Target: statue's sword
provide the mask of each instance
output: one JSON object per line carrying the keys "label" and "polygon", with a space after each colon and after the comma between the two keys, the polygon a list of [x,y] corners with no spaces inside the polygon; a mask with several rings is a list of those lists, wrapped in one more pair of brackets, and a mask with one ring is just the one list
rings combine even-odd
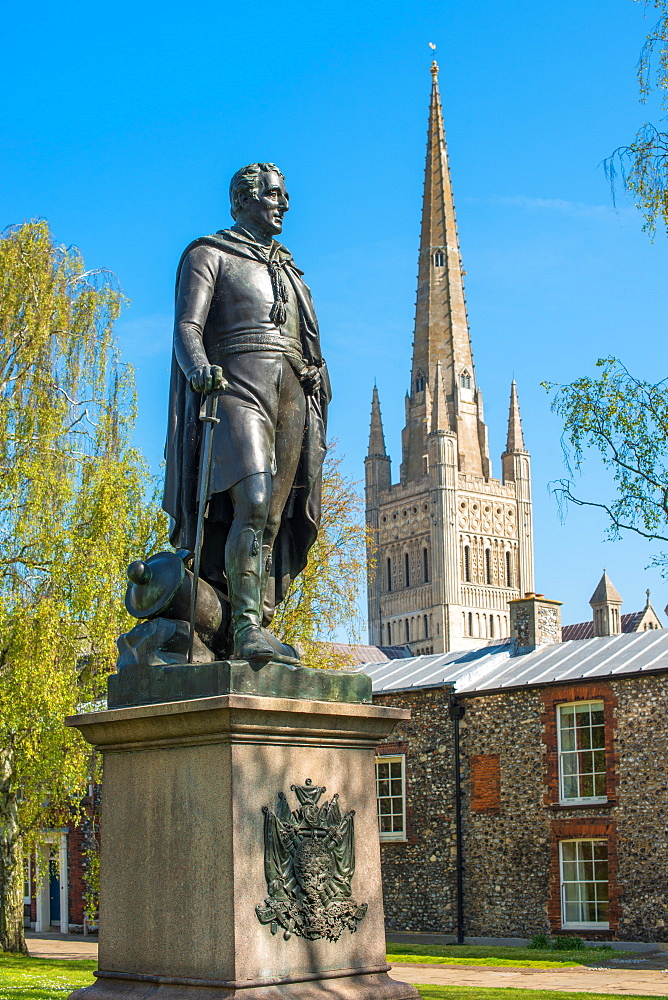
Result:
{"label": "statue's sword", "polygon": [[200,462],[198,482],[198,509],[192,582],[190,600],[189,627],[188,664],[192,663],[195,631],[195,614],[200,570],[204,515],[208,499],[211,466],[213,427],[220,421],[217,417],[218,397],[217,392],[213,392],[206,396],[205,406],[200,411],[200,420],[204,425],[201,447]]}

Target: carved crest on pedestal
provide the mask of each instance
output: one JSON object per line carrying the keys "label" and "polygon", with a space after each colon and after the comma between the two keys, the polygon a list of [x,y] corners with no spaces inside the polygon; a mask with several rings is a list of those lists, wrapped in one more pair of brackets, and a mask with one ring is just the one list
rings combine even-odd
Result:
{"label": "carved crest on pedestal", "polygon": [[342,814],[336,793],[330,801],[319,805],[319,800],[327,788],[313,785],[307,777],[305,785],[291,785],[299,804],[295,810],[291,810],[285,795],[279,791],[275,812],[264,806],[264,866],[269,895],[264,904],[256,906],[257,917],[264,924],[270,924],[273,935],[282,927],[286,941],[294,934],[311,940],[323,938],[336,942],[346,928],[354,933],[367,911],[368,904],[359,904],[352,897],[351,883],[355,868],[354,839],[354,810]]}

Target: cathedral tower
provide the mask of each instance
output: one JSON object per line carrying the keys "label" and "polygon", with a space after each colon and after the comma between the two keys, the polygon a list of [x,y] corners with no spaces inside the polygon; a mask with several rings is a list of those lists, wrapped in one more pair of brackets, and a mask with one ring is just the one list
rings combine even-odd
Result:
{"label": "cathedral tower", "polygon": [[402,434],[400,481],[392,485],[390,459],[386,452],[377,387],[373,391],[369,450],[366,462],[366,510],[374,544],[368,579],[369,642],[378,645],[409,644],[415,654],[465,648],[509,635],[508,601],[533,590],[533,536],[531,514],[530,458],[524,444],[516,386],[512,382],[506,451],[502,457],[502,481],[493,478],[480,388],[476,381],[467,317],[462,268],[438,82],[438,65],[432,63],[432,84],[418,269],[418,284],[410,390],[406,397],[406,424]]}

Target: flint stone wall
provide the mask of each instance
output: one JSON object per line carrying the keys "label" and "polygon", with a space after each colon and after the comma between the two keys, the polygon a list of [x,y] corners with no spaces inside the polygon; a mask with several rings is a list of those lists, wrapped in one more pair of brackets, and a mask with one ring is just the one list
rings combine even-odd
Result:
{"label": "flint stone wall", "polygon": [[378,747],[380,754],[406,753],[407,842],[381,842],[381,864],[386,927],[390,931],[426,931],[445,934],[454,933],[456,921],[453,724],[448,715],[451,687],[374,696],[374,703],[411,709],[411,721],[398,724],[392,736],[392,742]]}
{"label": "flint stone wall", "polygon": [[[668,674],[654,674],[641,677],[596,681],[596,692],[605,690],[613,707],[609,762],[614,766],[609,804],[559,807],[547,757],[553,752],[545,721],[553,710],[554,687],[534,688],[463,697],[467,712],[461,723],[461,765],[463,793],[465,924],[466,936],[530,937],[538,933],[560,933],[557,839],[571,828],[576,836],[609,835],[611,926],[610,932],[578,931],[580,937],[637,941],[668,941],[668,741]],[[381,845],[381,857],[387,927],[395,930],[453,934],[456,923],[453,728],[448,712],[450,687],[373,697],[377,703],[411,708],[414,716],[393,735],[392,753],[404,741],[407,769],[408,842]],[[586,697],[585,684],[560,685],[561,701]],[[488,796],[480,783],[486,773],[495,785]],[[475,800],[471,801],[471,760],[473,756]]]}

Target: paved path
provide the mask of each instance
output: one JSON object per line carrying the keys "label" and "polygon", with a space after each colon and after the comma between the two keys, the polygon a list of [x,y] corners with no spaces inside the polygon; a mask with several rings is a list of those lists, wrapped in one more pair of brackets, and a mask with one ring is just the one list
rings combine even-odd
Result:
{"label": "paved path", "polygon": [[28,933],[26,935],[26,942],[31,956],[40,958],[44,958],[72,960],[76,959],[97,960],[98,954],[98,947],[97,938],[79,935],[43,934]]}
{"label": "paved path", "polygon": [[668,993],[668,973],[654,970],[623,969],[590,969],[583,966],[563,969],[542,969],[522,967],[508,967],[418,964],[393,965],[391,974],[394,979],[406,981],[416,984],[517,988],[627,995],[656,996],[665,997]]}
{"label": "paved path", "polygon": [[[521,967],[508,967],[445,965],[411,963],[392,965],[392,978],[417,984],[520,988],[565,991],[665,997],[668,993],[668,972],[642,969],[592,969],[584,967],[561,969],[541,969]],[[26,937],[30,954],[35,957],[66,959],[97,959],[98,946],[96,938],[71,935],[27,933]]]}

